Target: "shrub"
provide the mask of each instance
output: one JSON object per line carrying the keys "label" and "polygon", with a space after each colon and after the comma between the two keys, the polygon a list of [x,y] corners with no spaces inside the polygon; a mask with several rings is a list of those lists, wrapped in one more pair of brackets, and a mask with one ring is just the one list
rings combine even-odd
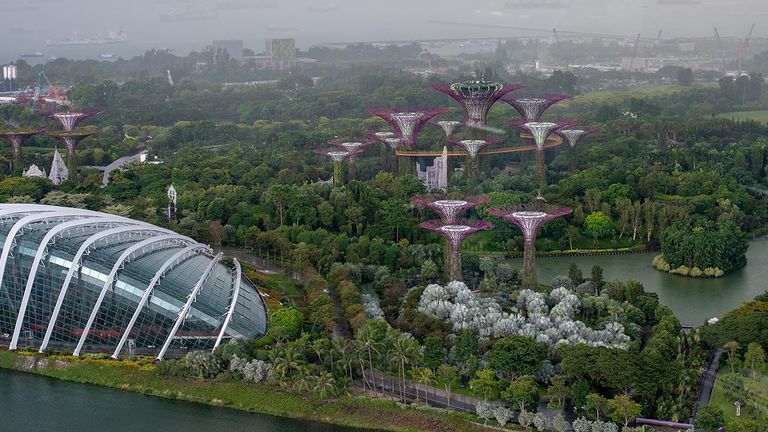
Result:
{"label": "shrub", "polygon": [[188,377],[192,375],[192,370],[189,368],[184,360],[170,359],[158,362],[155,369],[156,374],[161,376],[176,377]]}
{"label": "shrub", "polygon": [[213,378],[223,371],[223,362],[221,358],[208,351],[195,351],[188,353],[185,357],[185,361],[186,365],[191,371],[193,375],[202,378]]}

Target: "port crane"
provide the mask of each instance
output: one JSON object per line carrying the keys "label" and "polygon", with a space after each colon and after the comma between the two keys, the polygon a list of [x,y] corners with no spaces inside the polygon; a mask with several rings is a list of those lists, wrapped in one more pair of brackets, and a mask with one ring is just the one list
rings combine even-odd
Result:
{"label": "port crane", "polygon": [[741,76],[743,70],[742,65],[743,67],[743,62],[746,56],[749,46],[755,27],[755,23],[753,23],[750,29],[746,38],[742,42],[739,50],[738,59],[738,76]]}

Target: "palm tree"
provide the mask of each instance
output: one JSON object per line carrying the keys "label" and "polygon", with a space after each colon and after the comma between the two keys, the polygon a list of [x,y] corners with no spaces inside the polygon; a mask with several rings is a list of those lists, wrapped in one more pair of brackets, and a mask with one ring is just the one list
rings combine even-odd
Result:
{"label": "palm tree", "polygon": [[293,383],[293,388],[298,391],[309,391],[312,385],[313,378],[308,368],[304,366],[300,367],[295,376],[296,377]]}
{"label": "palm tree", "polygon": [[312,377],[311,384],[311,391],[318,396],[323,399],[336,394],[338,390],[335,379],[331,373],[322,371],[316,376]]}
{"label": "palm tree", "polygon": [[415,339],[407,338],[398,338],[393,343],[389,358],[391,363],[395,364],[399,371],[401,400],[405,401],[405,377],[406,365],[410,366],[416,359],[419,353],[419,347],[418,343]]}
{"label": "palm tree", "polygon": [[[342,338],[336,338],[332,342],[331,370],[334,370],[334,366],[341,367],[343,373],[349,377],[350,383],[354,379],[353,374],[355,359],[354,350],[352,344],[348,339]],[[334,365],[334,356],[338,356],[337,364]]]}
{"label": "palm tree", "polygon": [[450,410],[450,406],[451,392],[452,388],[457,376],[457,370],[455,367],[445,364],[439,367],[437,371],[437,375],[444,384],[445,389],[447,393],[447,405]]}
{"label": "palm tree", "polygon": [[280,385],[283,386],[286,384],[288,378],[295,372],[300,370],[303,364],[303,358],[294,345],[289,345],[283,346],[279,343],[270,353],[270,359],[273,365],[273,370],[278,378]]}
{"label": "palm tree", "polygon": [[310,347],[317,357],[320,365],[324,365],[323,358],[324,354],[328,351],[328,339],[322,338],[318,338],[310,343]]}
{"label": "palm tree", "polygon": [[735,373],[734,364],[738,351],[740,348],[740,344],[735,341],[728,341],[723,347],[726,352],[728,356],[728,361],[731,369],[731,373]]}
{"label": "palm tree", "polygon": [[[376,390],[375,386],[374,361],[374,353],[376,356],[380,355],[379,348],[381,344],[375,334],[371,325],[367,324],[358,330],[355,342],[362,359],[366,359],[368,363],[368,368],[370,373],[371,385],[371,389],[375,391]],[[363,374],[364,381],[365,383],[365,374]],[[366,360],[362,360],[361,365]]]}
{"label": "palm tree", "polygon": [[[421,384],[427,386],[431,386],[435,381],[435,377],[434,372],[430,369],[425,367],[418,369],[415,377],[416,381]],[[428,389],[425,389],[425,401],[427,405],[429,405],[428,398]]]}

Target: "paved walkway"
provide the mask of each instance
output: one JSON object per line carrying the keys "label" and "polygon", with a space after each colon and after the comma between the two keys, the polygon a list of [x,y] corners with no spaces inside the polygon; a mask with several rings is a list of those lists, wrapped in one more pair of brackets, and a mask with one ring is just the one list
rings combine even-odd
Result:
{"label": "paved walkway", "polygon": [[696,402],[693,407],[690,423],[694,425],[699,408],[709,403],[716,380],[721,356],[723,351],[721,348],[717,348],[712,354],[706,372],[703,374]]}

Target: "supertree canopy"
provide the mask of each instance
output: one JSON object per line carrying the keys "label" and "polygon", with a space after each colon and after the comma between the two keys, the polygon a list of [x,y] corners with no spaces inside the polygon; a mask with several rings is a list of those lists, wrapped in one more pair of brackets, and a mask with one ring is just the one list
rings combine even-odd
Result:
{"label": "supertree canopy", "polygon": [[492,106],[501,98],[511,92],[519,89],[523,87],[522,85],[504,85],[496,82],[476,81],[466,81],[451,84],[450,86],[437,84],[432,86],[434,89],[448,95],[458,102],[464,109],[466,117],[465,122],[468,127],[486,127],[488,114]]}
{"label": "supertree canopy", "polygon": [[421,228],[433,231],[444,237],[447,241],[447,246],[445,253],[445,265],[448,275],[451,280],[461,280],[460,245],[465,239],[479,231],[492,228],[492,224],[486,221],[468,220],[459,220],[454,224],[446,224],[441,220],[430,220],[420,224]]}
{"label": "supertree canopy", "polygon": [[544,146],[549,136],[560,128],[573,126],[574,122],[570,121],[558,122],[521,122],[516,120],[508,122],[518,128],[531,134],[536,145],[536,155],[535,176],[540,186],[546,185],[546,172],[544,152]]}
{"label": "supertree canopy", "polygon": [[7,142],[12,146],[13,154],[13,169],[15,170],[20,167],[21,151],[21,147],[26,140],[32,136],[45,131],[40,130],[25,129],[17,129],[13,130],[4,130],[0,131],[0,139],[1,139]]}
{"label": "supertree canopy", "polygon": [[446,109],[412,110],[400,111],[388,109],[368,109],[367,113],[381,118],[389,124],[393,129],[398,137],[402,138],[402,144],[409,146],[414,146],[419,132],[422,127],[433,118],[446,112]]}
{"label": "supertree canopy", "polygon": [[76,153],[77,147],[82,140],[95,134],[97,130],[93,127],[89,127],[87,128],[77,129],[69,131],[50,131],[46,132],[46,135],[50,136],[61,142],[66,146],[68,154],[67,161],[67,168],[70,174],[75,179],[77,179],[77,174]]}
{"label": "supertree canopy", "polygon": [[537,287],[535,264],[535,246],[536,236],[541,226],[550,221],[567,215],[573,212],[571,208],[548,203],[542,199],[537,199],[533,203],[488,209],[489,214],[503,219],[516,226],[522,231],[524,239],[523,284],[527,289]]}
{"label": "supertree canopy", "polygon": [[452,144],[461,147],[466,150],[470,158],[474,159],[482,149],[490,145],[496,144],[504,140],[497,137],[485,139],[468,139],[462,140],[452,141]]}
{"label": "supertree canopy", "polygon": [[598,133],[600,130],[596,128],[576,129],[561,129],[556,131],[556,133],[565,139],[568,143],[570,147],[573,147],[584,138],[591,134]]}
{"label": "supertree canopy", "polygon": [[564,95],[549,95],[542,98],[523,98],[515,99],[503,98],[502,100],[510,104],[520,115],[524,123],[525,122],[539,122],[545,111],[557,102],[570,98],[570,96]]}
{"label": "supertree canopy", "polygon": [[427,207],[439,215],[445,224],[456,224],[460,217],[469,210],[479,205],[487,204],[490,200],[488,196],[470,197],[464,197],[461,199],[451,199],[442,195],[423,195],[412,197],[410,201],[415,205]]}
{"label": "supertree canopy", "polygon": [[340,185],[343,183],[342,168],[342,164],[344,160],[361,152],[361,149],[351,150],[319,149],[318,149],[314,152],[319,155],[327,157],[333,161],[333,179],[335,185]]}
{"label": "supertree canopy", "polygon": [[382,142],[386,138],[391,138],[396,137],[395,133],[391,131],[380,131],[376,132],[370,133],[373,138]]}
{"label": "supertree canopy", "polygon": [[462,122],[458,121],[448,120],[442,121],[436,121],[437,126],[441,128],[444,133],[446,138],[450,138],[462,125]]}
{"label": "supertree canopy", "polygon": [[71,131],[75,129],[81,121],[103,112],[103,110],[97,109],[90,109],[88,110],[80,111],[47,113],[47,117],[58,121],[62,126],[65,131]]}
{"label": "supertree canopy", "polygon": [[569,155],[569,166],[570,170],[575,169],[574,148],[576,144],[589,135],[599,132],[599,129],[595,128],[590,128],[580,129],[576,128],[570,129],[559,129],[556,133],[566,140],[569,145],[570,150]]}
{"label": "supertree canopy", "polygon": [[350,151],[361,150],[377,141],[372,140],[358,141],[352,140],[336,139],[328,140],[328,144],[338,147],[340,147]]}

